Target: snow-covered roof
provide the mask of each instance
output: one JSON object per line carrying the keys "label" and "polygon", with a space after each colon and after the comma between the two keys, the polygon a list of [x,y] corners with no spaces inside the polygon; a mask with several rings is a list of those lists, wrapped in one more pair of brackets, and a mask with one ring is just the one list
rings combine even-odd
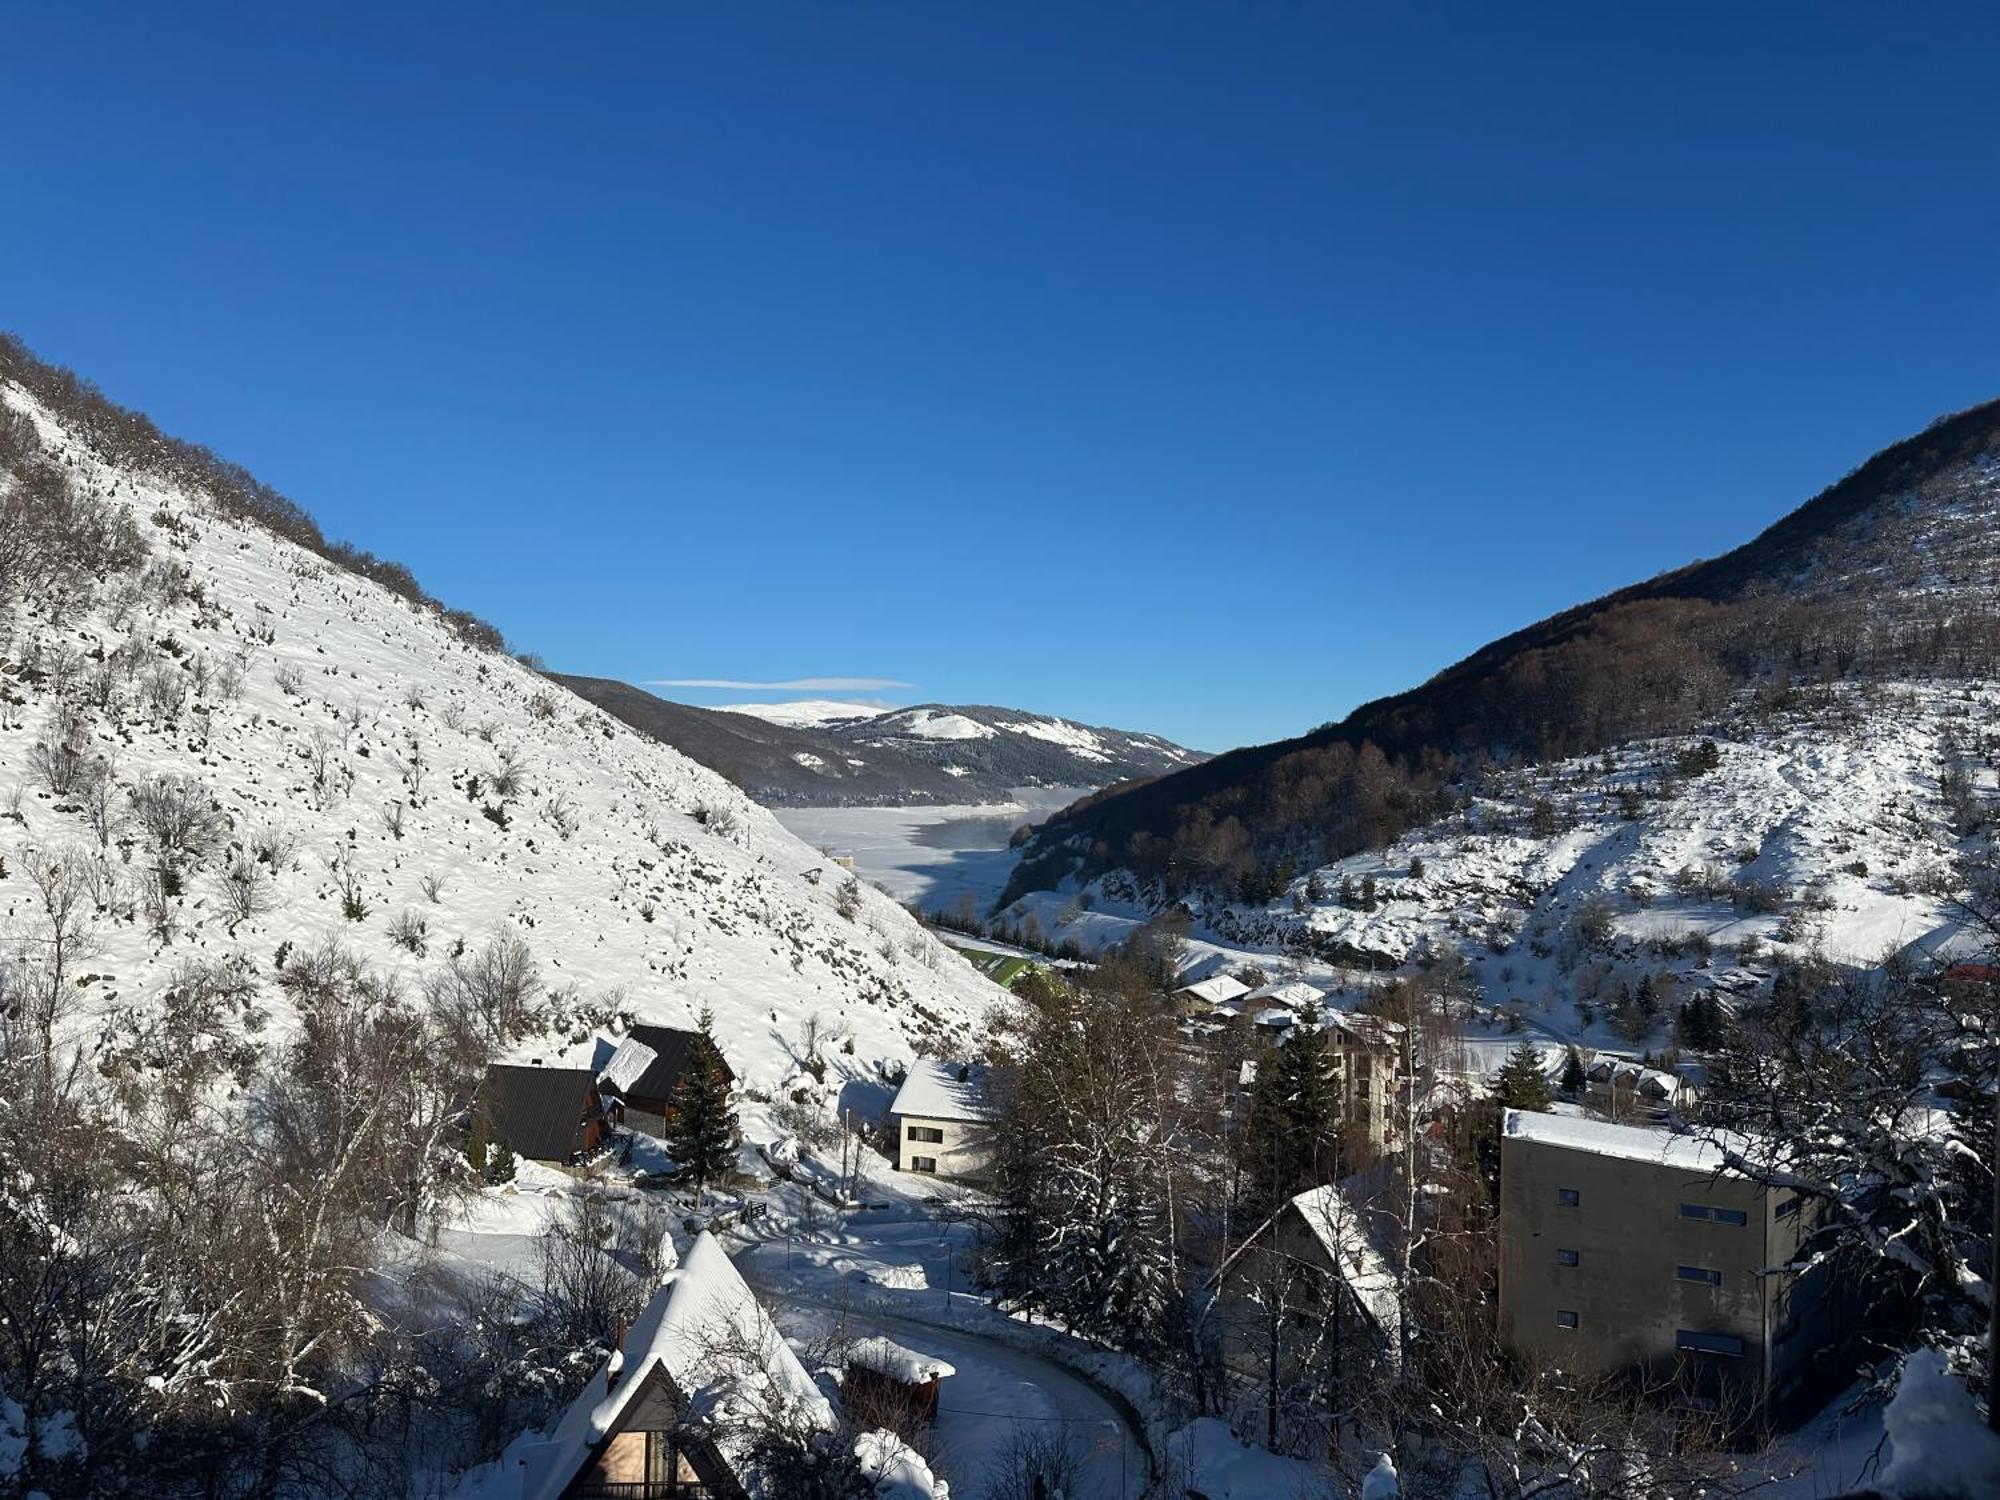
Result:
{"label": "snow-covered roof", "polygon": [[618,1047],[600,1072],[600,1080],[610,1084],[612,1088],[621,1094],[628,1092],[634,1084],[657,1059],[657,1052],[636,1038],[628,1037]]}
{"label": "snow-covered roof", "polygon": [[[546,1438],[515,1445],[508,1453],[514,1462],[472,1473],[459,1493],[485,1500],[555,1500],[576,1477],[601,1442],[616,1431],[655,1370],[665,1372],[693,1418],[743,1415],[776,1407],[792,1408],[821,1430],[833,1427],[833,1411],[798,1359],[773,1326],[718,1241],[705,1231],[629,1330],[622,1349],[596,1373]],[[740,1458],[726,1429],[717,1445],[734,1464]]]}
{"label": "snow-covered roof", "polygon": [[1251,992],[1245,997],[1247,1002],[1279,1006],[1298,1011],[1309,1005],[1323,1008],[1326,996],[1324,991],[1302,980],[1269,983]]}
{"label": "snow-covered roof", "polygon": [[1678,1074],[1655,1068],[1623,1058],[1600,1056],[1587,1068],[1587,1076],[1597,1081],[1614,1081],[1671,1099],[1682,1089],[1693,1089],[1693,1082]]}
{"label": "snow-covered roof", "polygon": [[885,1337],[859,1339],[848,1352],[848,1364],[870,1370],[907,1384],[920,1384],[936,1378],[949,1377],[955,1373],[955,1367],[944,1360],[918,1352]]}
{"label": "snow-covered roof", "polygon": [[1275,1006],[1260,1010],[1253,1019],[1255,1025],[1281,1029],[1290,1027],[1296,1023],[1297,1017],[1292,1011],[1281,1006]]}
{"label": "snow-covered roof", "polygon": [[1338,1185],[1328,1184],[1297,1194],[1290,1202],[1331,1259],[1356,1302],[1375,1325],[1392,1352],[1400,1348],[1400,1303],[1395,1272],[1366,1232],[1366,1211],[1356,1206]]}
{"label": "snow-covered roof", "polygon": [[1505,1112],[1503,1131],[1505,1137],[1598,1155],[1713,1174],[1728,1172],[1724,1148],[1711,1140],[1656,1126],[1634,1126],[1572,1116],[1510,1109]]}
{"label": "snow-covered roof", "polygon": [[1241,998],[1250,993],[1251,987],[1231,975],[1219,974],[1182,987],[1175,993],[1188,996],[1211,1005],[1222,1005]]}
{"label": "snow-covered roof", "polygon": [[1365,1044],[1378,1047],[1397,1046],[1407,1029],[1403,1024],[1377,1016],[1351,1012],[1329,1011],[1322,1017],[1322,1027],[1339,1029]]}
{"label": "snow-covered roof", "polygon": [[994,1112],[985,1095],[985,1070],[977,1065],[920,1060],[912,1064],[890,1107],[891,1116],[976,1122],[992,1120]]}

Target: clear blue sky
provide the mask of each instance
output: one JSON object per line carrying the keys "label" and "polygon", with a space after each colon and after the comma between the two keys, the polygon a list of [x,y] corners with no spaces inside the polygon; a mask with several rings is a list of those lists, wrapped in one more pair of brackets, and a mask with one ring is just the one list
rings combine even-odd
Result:
{"label": "clear blue sky", "polygon": [[0,323],[180,434],[205,441],[561,668],[638,680],[876,678],[911,684],[863,696],[1013,703],[1219,747],[1296,732],[1420,679],[1496,634],[1589,595],[1731,545],[1934,414],[2000,393],[2000,29],[1991,6],[1459,6],[849,3],[297,8],[19,5],[4,26]]}

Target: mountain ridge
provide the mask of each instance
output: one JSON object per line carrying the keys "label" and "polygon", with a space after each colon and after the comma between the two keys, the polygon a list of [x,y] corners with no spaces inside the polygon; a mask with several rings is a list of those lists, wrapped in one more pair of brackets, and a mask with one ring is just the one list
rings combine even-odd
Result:
{"label": "mountain ridge", "polygon": [[615,679],[557,673],[554,680],[727,777],[766,805],[796,807],[1000,804],[1022,787],[1098,787],[1199,761],[1201,755],[1160,737],[991,705],[919,704],[805,723],[767,717],[750,707],[706,708],[674,702]]}
{"label": "mountain ridge", "polygon": [[[2000,543],[2000,401],[1988,401],[1951,414],[1885,448],[1733,550],[1616,590],[1501,636],[1406,691],[1362,704],[1345,717],[1283,741],[1231,750],[1193,768],[1086,797],[1048,820],[1029,843],[1003,900],[1122,866],[1163,881],[1167,889],[1227,880],[1265,886],[1302,862],[1322,862],[1385,841],[1438,812],[1461,760],[1563,756],[1638,737],[1676,732],[1723,705],[1733,688],[1772,674],[1793,678],[1850,675],[1886,662],[2000,659]],[[1898,519],[1909,529],[1927,512],[1948,520],[1946,534],[1918,553],[1897,545]]]}

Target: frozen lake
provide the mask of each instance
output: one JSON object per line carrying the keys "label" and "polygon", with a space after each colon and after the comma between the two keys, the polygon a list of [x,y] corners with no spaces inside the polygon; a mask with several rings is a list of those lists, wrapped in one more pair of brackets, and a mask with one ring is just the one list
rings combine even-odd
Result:
{"label": "frozen lake", "polygon": [[903,900],[930,910],[948,910],[970,891],[983,914],[1004,887],[1016,858],[1007,841],[1022,823],[1037,823],[1088,792],[1090,788],[1017,788],[1010,802],[996,805],[772,809],[781,822],[808,843],[854,859],[857,873]]}

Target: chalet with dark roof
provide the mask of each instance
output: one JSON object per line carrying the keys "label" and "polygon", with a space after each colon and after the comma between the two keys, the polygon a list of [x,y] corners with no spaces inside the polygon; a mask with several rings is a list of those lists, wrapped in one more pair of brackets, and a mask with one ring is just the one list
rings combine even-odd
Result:
{"label": "chalet with dark roof", "polygon": [[545,1067],[531,1064],[497,1064],[488,1068],[481,1094],[481,1107],[486,1111],[495,1140],[504,1141],[517,1157],[560,1166],[579,1164],[593,1157],[606,1142],[616,1111],[600,1094],[595,1074],[590,1069]]}
{"label": "chalet with dark roof", "polygon": [[[635,1025],[596,1077],[601,1091],[622,1103],[625,1122],[632,1128],[657,1137],[664,1133],[664,1117],[677,1087],[700,1055],[703,1038],[699,1031],[655,1025]],[[734,1075],[717,1050],[717,1057],[725,1076],[733,1081]]]}

